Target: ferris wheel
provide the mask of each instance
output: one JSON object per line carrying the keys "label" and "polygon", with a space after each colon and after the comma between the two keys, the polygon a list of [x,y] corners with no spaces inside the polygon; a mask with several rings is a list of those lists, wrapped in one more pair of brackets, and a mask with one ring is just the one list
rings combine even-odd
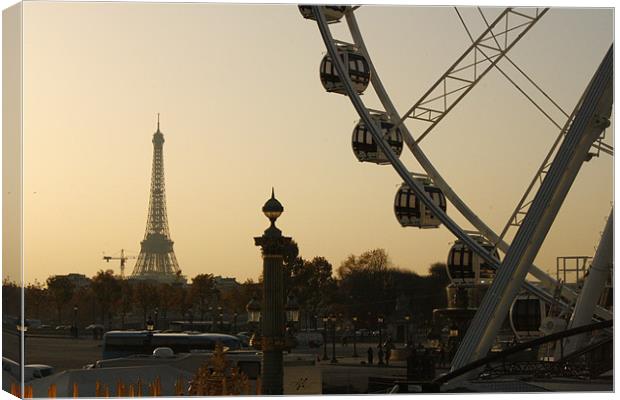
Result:
{"label": "ferris wheel", "polygon": [[[509,288],[513,293],[511,303],[521,286],[533,296],[569,310],[580,294],[565,286],[531,263],[545,236],[536,235],[537,229],[548,230],[583,161],[571,156],[576,150],[586,153],[586,158],[603,154],[613,155],[613,148],[602,141],[610,117],[612,100],[611,80],[613,65],[611,47],[573,113],[565,113],[565,124],[552,121],[559,129],[559,134],[504,228],[499,234],[493,231],[455,192],[418,145],[433,129],[476,85],[492,69],[496,68],[546,116],[550,118],[497,64],[508,52],[547,12],[549,8],[506,8],[491,22],[479,11],[487,28],[477,38],[473,37],[458,13],[472,43],[468,48],[413,106],[403,114],[399,114],[384,87],[365,45],[355,14],[359,6],[299,6],[299,10],[304,18],[316,21],[327,51],[320,65],[320,79],[326,91],[347,96],[360,117],[352,136],[353,152],[360,162],[391,165],[403,181],[395,197],[394,210],[398,221],[403,227],[436,228],[443,224],[458,239],[451,251],[448,265],[451,278],[478,280],[498,269],[500,262],[498,250],[506,255],[505,262],[513,264],[516,270],[523,271],[520,277],[505,268],[497,275],[498,287]],[[487,340],[495,334],[503,316],[495,317],[496,310],[487,304],[487,309],[476,314],[481,326],[474,334]],[[345,20],[353,43],[334,39],[329,25]],[[379,110],[369,109],[359,97],[371,84],[383,108]],[[406,146],[423,169],[423,173],[410,171],[399,157]],[[462,229],[449,215],[448,202],[477,230],[473,233]],[[426,126],[416,139],[404,123],[410,120],[422,121]],[[593,313],[599,318],[612,319],[611,311],[597,306]],[[506,234],[512,228],[519,229],[513,240],[515,247],[505,241]],[[553,211],[539,209],[546,192]],[[528,229],[533,239],[519,240],[521,231]],[[535,285],[525,280],[527,272],[542,284]],[[471,342],[464,352],[475,353],[475,344]],[[477,356],[468,354],[461,357],[461,364]],[[497,301],[508,301],[496,292]],[[555,105],[548,95],[534,84]],[[475,273],[472,267],[479,266]]]}

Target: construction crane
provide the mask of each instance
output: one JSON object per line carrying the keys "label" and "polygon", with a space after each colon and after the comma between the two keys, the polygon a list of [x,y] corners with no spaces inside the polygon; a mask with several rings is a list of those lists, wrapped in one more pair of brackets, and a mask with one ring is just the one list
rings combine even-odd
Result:
{"label": "construction crane", "polygon": [[120,257],[108,256],[104,255],[102,259],[108,262],[112,260],[120,260],[120,274],[122,280],[124,277],[125,262],[129,259],[135,259],[138,257],[136,256],[126,256],[123,248],[120,252]]}

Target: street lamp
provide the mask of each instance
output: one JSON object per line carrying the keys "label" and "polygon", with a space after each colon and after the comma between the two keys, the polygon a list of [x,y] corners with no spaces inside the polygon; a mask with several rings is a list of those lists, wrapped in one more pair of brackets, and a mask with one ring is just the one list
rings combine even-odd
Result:
{"label": "street lamp", "polygon": [[326,360],[328,356],[327,355],[327,342],[328,338],[327,337],[327,322],[329,321],[329,317],[325,314],[322,318],[323,326],[323,351],[324,349],[323,356],[323,360]]}
{"label": "street lamp", "polygon": [[23,332],[23,359],[22,358],[21,348],[18,352],[19,354],[19,367],[20,371],[19,376],[21,381],[23,377],[22,373],[25,369],[26,359],[26,340],[28,328],[28,322],[24,321],[24,325],[19,324],[15,325],[18,332],[18,339]]}
{"label": "street lamp", "polygon": [[330,363],[334,364],[337,363],[335,348],[336,336],[335,331],[337,318],[335,314],[332,313],[330,316],[331,327],[332,331],[332,357]]}
{"label": "street lamp", "polygon": [[357,316],[353,316],[352,318],[353,326],[353,357],[358,357],[356,346],[356,344],[357,338],[356,340],[357,334],[357,324],[358,318]]}
{"label": "street lamp", "polygon": [[73,335],[76,339],[78,337],[78,333],[77,320],[78,309],[77,305],[74,305],[73,309],[74,313],[73,326]]}
{"label": "street lamp", "polygon": [[453,359],[454,354],[457,349],[459,342],[459,334],[460,334],[458,326],[453,322],[451,326],[449,328],[449,333],[448,344],[450,353],[449,358],[449,359]]}
{"label": "street lamp", "polygon": [[254,296],[246,306],[246,310],[248,314],[248,322],[253,323],[258,323],[260,320],[261,312],[261,308],[260,304]]}
{"label": "street lamp", "polygon": [[252,297],[246,306],[246,310],[248,314],[247,319],[252,331],[252,334],[249,342],[250,346],[255,347],[257,338],[257,330],[261,317],[261,306],[255,297]]}
{"label": "street lamp", "polygon": [[150,333],[152,333],[154,331],[155,327],[155,325],[150,315],[149,315],[148,319],[146,322],[146,330]]}
{"label": "street lamp", "polygon": [[192,309],[190,308],[188,311],[188,321],[190,325],[190,331],[193,331],[193,321],[194,317]]}
{"label": "street lamp", "polygon": [[285,323],[284,301],[285,303],[284,284],[283,257],[286,247],[291,243],[291,238],[283,236],[281,230],[276,227],[275,222],[284,210],[283,206],[276,198],[272,188],[271,198],[262,207],[263,214],[269,219],[271,224],[264,232],[262,236],[254,238],[255,245],[261,247],[263,262],[263,316],[261,324],[262,338],[262,381],[263,395],[283,395],[283,358]]}
{"label": "street lamp", "polygon": [[411,316],[409,315],[405,315],[404,320],[405,318],[405,346],[408,347],[410,343],[409,332],[409,327]]}
{"label": "street lamp", "polygon": [[449,331],[449,337],[454,339],[458,338],[459,334],[458,326],[454,323],[450,326]]}
{"label": "street lamp", "polygon": [[299,321],[300,317],[300,308],[296,298],[291,292],[287,297],[287,300],[285,306],[286,325],[287,323],[286,332],[285,344],[289,354],[296,345],[295,334],[296,329],[296,325]]}
{"label": "street lamp", "polygon": [[[377,319],[379,331],[379,348],[381,348],[383,347],[382,340],[382,327],[384,320],[383,316],[378,316]],[[378,361],[378,365],[382,365],[383,363],[383,358],[381,357],[379,357]]]}
{"label": "street lamp", "polygon": [[294,294],[290,294],[287,298],[287,302],[285,306],[286,318],[287,322],[296,323],[299,321],[300,313],[300,308],[297,299]]}
{"label": "street lamp", "polygon": [[217,309],[218,313],[219,327],[219,331],[222,332],[223,328],[223,316],[224,316],[223,312],[223,308],[220,306],[218,306]]}

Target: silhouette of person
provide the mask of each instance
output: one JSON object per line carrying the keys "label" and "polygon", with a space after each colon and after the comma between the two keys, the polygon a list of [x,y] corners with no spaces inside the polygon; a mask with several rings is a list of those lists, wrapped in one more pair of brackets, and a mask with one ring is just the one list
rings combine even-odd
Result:
{"label": "silhouette of person", "polygon": [[389,337],[385,345],[385,361],[386,365],[389,365],[389,360],[391,356],[391,353],[394,348],[394,346],[390,338]]}
{"label": "silhouette of person", "polygon": [[367,351],[368,364],[371,365],[373,364],[373,351],[372,347],[369,347]]}
{"label": "silhouette of person", "polygon": [[440,357],[440,367],[444,367],[446,363],[445,354],[445,348],[443,344],[440,347],[439,353]]}
{"label": "silhouette of person", "polygon": [[383,359],[384,353],[383,349],[381,345],[379,345],[378,348],[377,353],[378,361],[378,365],[384,365],[384,363]]}

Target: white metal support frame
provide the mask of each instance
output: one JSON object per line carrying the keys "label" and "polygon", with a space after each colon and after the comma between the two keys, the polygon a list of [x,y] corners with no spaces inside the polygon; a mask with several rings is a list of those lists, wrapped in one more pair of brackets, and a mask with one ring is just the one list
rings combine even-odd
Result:
{"label": "white metal support frame", "polygon": [[[580,295],[575,306],[574,311],[568,326],[569,329],[589,324],[591,322],[594,309],[601,295],[613,263],[613,207],[608,218],[599,244]],[[586,336],[580,335],[567,338],[564,343],[564,353],[568,354],[580,348]]]}
{"label": "white metal support frame", "polygon": [[589,149],[608,124],[613,100],[613,44],[597,70],[580,108],[541,185],[523,222],[519,228],[493,283],[485,295],[453,360],[452,369],[456,369],[485,356],[489,351],[514,298],[525,280],[529,267],[537,254],[581,166],[587,159]]}
{"label": "white metal support frame", "polygon": [[[470,90],[484,77],[548,10],[548,8],[535,8],[533,16],[515,11],[511,8],[506,8],[453,64],[409,110],[401,117],[397,126],[401,126],[405,119],[410,118],[428,122],[430,124],[415,141],[419,143]],[[497,39],[503,37],[503,46]],[[509,24],[512,18],[513,24],[517,18],[517,23],[513,25]],[[509,38],[510,33],[515,37]],[[461,86],[454,87],[455,83]]]}

